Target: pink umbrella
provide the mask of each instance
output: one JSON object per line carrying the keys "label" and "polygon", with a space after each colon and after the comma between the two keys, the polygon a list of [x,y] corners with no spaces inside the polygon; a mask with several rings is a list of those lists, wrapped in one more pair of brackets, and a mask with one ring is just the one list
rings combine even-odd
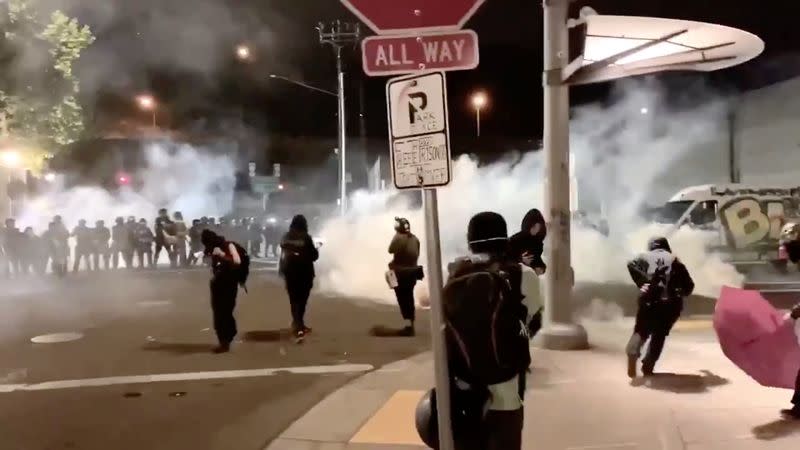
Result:
{"label": "pink umbrella", "polygon": [[764,299],[759,292],[724,286],[716,304],[713,321],[720,345],[724,355],[751,377],[764,386],[793,389],[800,365],[800,345],[794,330],[794,321],[786,318],[784,313],[777,310]]}

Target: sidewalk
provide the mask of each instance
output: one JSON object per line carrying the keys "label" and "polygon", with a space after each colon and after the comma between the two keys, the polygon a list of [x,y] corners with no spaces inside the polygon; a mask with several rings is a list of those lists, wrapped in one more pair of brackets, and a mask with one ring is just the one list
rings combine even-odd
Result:
{"label": "sidewalk", "polygon": [[[533,349],[534,368],[526,398],[525,448],[549,450],[765,450],[800,448],[800,422],[783,421],[777,411],[788,406],[792,391],[763,388],[726,360],[708,331],[698,337],[690,335],[703,327],[696,325],[676,329],[657,369],[666,372],[647,381],[638,378],[633,384],[626,376],[623,347],[629,329],[627,321],[612,323],[586,323],[594,349],[577,353]],[[283,433],[265,450],[411,450],[424,448],[415,431],[413,413],[418,400],[432,384],[433,373],[431,355],[427,353],[394,363],[361,377],[325,399]]]}

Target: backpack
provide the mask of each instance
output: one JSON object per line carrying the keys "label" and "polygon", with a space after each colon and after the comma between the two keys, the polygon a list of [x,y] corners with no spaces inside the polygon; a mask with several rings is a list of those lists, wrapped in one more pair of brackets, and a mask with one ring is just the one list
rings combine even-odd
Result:
{"label": "backpack", "polygon": [[247,292],[246,282],[249,276],[250,270],[250,257],[245,248],[236,242],[229,242],[234,245],[240,257],[241,263],[236,267],[235,271],[236,279],[240,286]]}
{"label": "backpack", "polygon": [[487,386],[507,381],[525,372],[530,365],[529,334],[525,323],[526,311],[519,288],[513,289],[510,265],[507,270],[497,263],[469,263],[448,280],[443,293],[443,313],[447,331],[446,335],[448,358],[451,362],[453,374],[468,383]]}

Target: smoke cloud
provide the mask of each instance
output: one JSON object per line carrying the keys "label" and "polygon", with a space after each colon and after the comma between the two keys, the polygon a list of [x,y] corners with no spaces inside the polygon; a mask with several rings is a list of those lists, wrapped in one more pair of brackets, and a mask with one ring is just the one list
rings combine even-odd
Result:
{"label": "smoke cloud", "polygon": [[[596,212],[603,210],[611,229],[610,236],[573,224],[573,264],[577,283],[631,283],[625,266],[628,259],[645,250],[647,239],[667,233],[668,229],[647,223],[640,217],[640,208],[647,203],[663,203],[667,198],[654,196],[659,178],[668,174],[672,180],[681,180],[681,159],[691,152],[703,152],[711,130],[719,129],[724,120],[724,105],[718,101],[689,109],[669,110],[665,92],[650,81],[635,81],[620,86],[611,105],[593,105],[576,109],[572,121],[572,149],[575,161],[575,173],[582,199],[580,209]],[[319,283],[320,290],[393,303],[393,292],[387,288],[383,275],[391,256],[387,253],[394,216],[403,216],[411,221],[413,231],[425,245],[423,213],[407,204],[392,202],[393,192],[360,192],[354,194],[350,201],[351,209],[347,217],[330,219],[322,228],[321,234],[326,243],[321,256]],[[506,218],[510,233],[518,232],[523,214],[532,207],[543,209],[544,177],[542,152],[527,152],[487,166],[481,166],[470,156],[461,156],[453,162],[453,182],[439,193],[439,212],[443,263],[467,253],[466,226],[471,215],[486,210],[496,211]],[[682,229],[670,236],[672,247],[694,275],[698,294],[715,297],[723,284],[740,285],[743,279],[732,267],[705,249],[712,238],[708,233]],[[417,284],[418,298],[425,298],[426,283]]]}
{"label": "smoke cloud", "polygon": [[50,191],[30,201],[18,219],[19,227],[31,226],[38,231],[44,230],[54,215],[61,215],[67,226],[73,226],[82,218],[91,224],[96,220],[105,220],[108,225],[117,217],[133,216],[148,219],[151,225],[158,209],[166,208],[170,211],[181,211],[188,220],[205,216],[220,216],[229,212],[232,207],[236,168],[235,161],[225,151],[218,153],[206,148],[168,142],[154,142],[144,145],[145,167],[131,174],[136,190],[124,188],[116,194],[101,188],[85,186],[66,189],[56,183]]}

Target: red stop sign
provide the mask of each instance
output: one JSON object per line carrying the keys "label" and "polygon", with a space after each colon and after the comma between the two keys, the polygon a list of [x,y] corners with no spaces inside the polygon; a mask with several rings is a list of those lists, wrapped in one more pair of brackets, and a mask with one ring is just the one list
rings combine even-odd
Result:
{"label": "red stop sign", "polygon": [[466,22],[486,0],[341,0],[343,4],[376,33],[381,35],[406,33],[416,31],[437,31],[461,29]]}

